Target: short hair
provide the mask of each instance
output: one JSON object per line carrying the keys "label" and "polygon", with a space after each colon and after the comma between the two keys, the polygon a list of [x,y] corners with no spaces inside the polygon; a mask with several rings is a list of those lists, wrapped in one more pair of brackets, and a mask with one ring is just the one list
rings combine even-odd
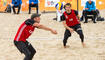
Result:
{"label": "short hair", "polygon": [[64,6],[64,10],[66,6],[70,6],[71,8],[71,4],[70,3],[66,3]]}

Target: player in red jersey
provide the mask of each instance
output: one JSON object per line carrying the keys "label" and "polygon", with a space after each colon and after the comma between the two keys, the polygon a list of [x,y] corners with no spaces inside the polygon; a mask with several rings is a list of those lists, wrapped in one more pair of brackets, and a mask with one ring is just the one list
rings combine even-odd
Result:
{"label": "player in red jersey", "polygon": [[31,17],[31,19],[27,19],[26,21],[22,23],[18,30],[16,35],[14,39],[14,43],[16,47],[17,47],[20,52],[25,54],[25,56],[24,60],[32,60],[33,57],[36,52],[36,51],[33,47],[26,39],[29,38],[29,37],[33,32],[35,28],[43,29],[49,31],[50,31],[54,34],[57,34],[56,30],[54,30],[45,26],[41,24],[40,23],[40,14],[33,14]]}
{"label": "player in red jersey", "polygon": [[61,19],[63,22],[63,24],[66,29],[64,35],[63,44],[65,49],[66,48],[69,46],[66,46],[67,41],[69,37],[70,37],[72,32],[75,31],[78,33],[81,39],[81,41],[84,48],[84,37],[80,24],[79,19],[78,12],[72,9],[71,8],[71,4],[69,3],[67,3],[64,7],[66,11],[65,11],[61,17]]}

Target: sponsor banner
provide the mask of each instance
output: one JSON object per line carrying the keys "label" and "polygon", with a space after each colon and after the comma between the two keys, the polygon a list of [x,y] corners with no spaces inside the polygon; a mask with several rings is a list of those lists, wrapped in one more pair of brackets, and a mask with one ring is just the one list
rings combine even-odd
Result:
{"label": "sponsor banner", "polygon": [[61,0],[45,0],[45,7],[55,7],[55,4]]}

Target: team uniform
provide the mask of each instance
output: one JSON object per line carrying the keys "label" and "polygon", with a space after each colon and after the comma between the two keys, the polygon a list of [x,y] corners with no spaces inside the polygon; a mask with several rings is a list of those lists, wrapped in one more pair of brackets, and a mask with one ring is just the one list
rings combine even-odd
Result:
{"label": "team uniform", "polygon": [[33,47],[26,39],[30,38],[29,37],[33,32],[36,27],[32,25],[36,22],[34,20],[28,19],[26,21],[22,23],[18,30],[16,35],[14,39],[14,43],[16,47],[17,47],[20,52],[25,54],[25,56],[24,60],[32,60],[33,57],[36,52],[36,51]]}
{"label": "team uniform", "polygon": [[[61,15],[61,20],[64,21],[66,21],[67,26],[68,26],[78,33],[81,39],[81,42],[84,42],[84,36],[82,31],[81,26],[79,22],[77,17],[78,13],[77,11],[73,10],[71,10],[71,13],[67,14],[69,13],[64,12],[62,16]],[[65,47],[67,42],[67,41],[70,36],[71,36],[71,32],[67,29],[66,28],[64,35],[63,43]]]}

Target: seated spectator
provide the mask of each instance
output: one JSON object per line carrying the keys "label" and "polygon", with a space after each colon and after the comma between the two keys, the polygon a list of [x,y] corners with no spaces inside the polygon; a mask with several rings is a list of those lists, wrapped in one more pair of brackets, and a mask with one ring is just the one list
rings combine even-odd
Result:
{"label": "seated spectator", "polygon": [[83,13],[81,14],[83,14],[80,20],[82,21],[84,17],[85,18],[85,22],[83,23],[87,23],[88,22],[87,17],[88,19],[87,15],[93,15],[93,23],[96,23],[96,18],[99,13],[98,9],[97,11],[96,9],[95,2],[90,0],[86,2],[85,10],[83,10]]}
{"label": "seated spectator", "polygon": [[6,13],[11,13],[11,6],[12,5],[8,4],[5,10]]}
{"label": "seated spectator", "polygon": [[[12,0],[12,5],[14,6],[12,6],[14,14],[18,14],[20,13],[21,6],[22,2],[22,0]],[[15,8],[18,8],[18,12],[16,13]]]}
{"label": "seated spectator", "polygon": [[38,4],[39,0],[29,0],[29,14],[31,14],[31,7],[36,7],[37,15],[38,13]]}

